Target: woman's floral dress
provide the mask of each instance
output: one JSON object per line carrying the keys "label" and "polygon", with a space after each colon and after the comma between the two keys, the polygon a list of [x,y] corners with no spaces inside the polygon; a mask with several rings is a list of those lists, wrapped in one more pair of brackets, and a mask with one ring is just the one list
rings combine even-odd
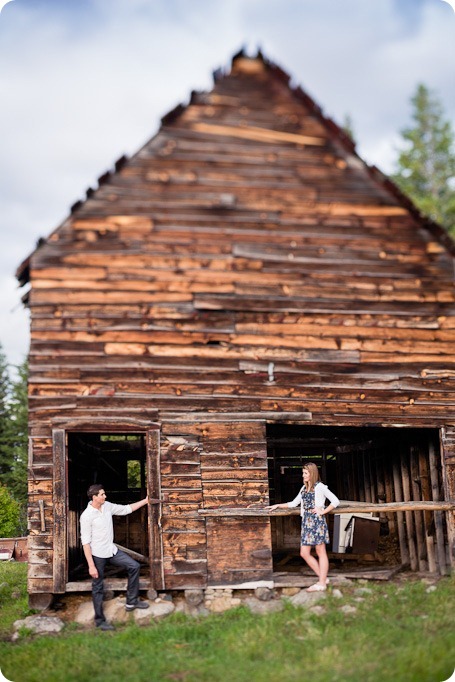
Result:
{"label": "woman's floral dress", "polygon": [[315,506],[315,490],[308,492],[304,486],[301,493],[303,508],[301,531],[301,545],[308,545],[313,546],[323,544],[329,544],[330,540],[327,524],[325,518],[311,511]]}

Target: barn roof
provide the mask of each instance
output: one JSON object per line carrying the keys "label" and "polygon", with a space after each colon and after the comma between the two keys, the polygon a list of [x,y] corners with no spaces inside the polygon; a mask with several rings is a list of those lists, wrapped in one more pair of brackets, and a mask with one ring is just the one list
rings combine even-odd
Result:
{"label": "barn roof", "polygon": [[[260,53],[252,59],[241,52],[234,56],[230,71],[214,73],[214,88],[209,92],[193,92],[188,105],[180,105],[163,117],[158,133],[130,159],[122,156],[112,170],[100,176],[97,190],[89,189],[85,200],[73,205],[70,216],[19,266],[16,276],[23,285],[29,279],[30,258],[39,267],[41,255],[47,260],[55,251],[54,246],[78,235],[87,247],[116,247],[107,237],[118,236],[124,248],[134,248],[160,225],[175,231],[180,224],[192,225],[210,238],[226,225],[241,222],[245,231],[260,230],[264,237],[278,228],[293,248],[292,232],[296,230],[307,240],[306,254],[278,252],[283,248],[265,244],[258,256],[293,258],[305,257],[303,263],[316,259],[321,266],[333,267],[340,258],[355,259],[359,248],[373,260],[394,260],[403,264],[410,255],[395,253],[415,241],[434,260],[440,254],[455,254],[455,244],[442,227],[422,216],[410,200],[378,169],[368,165],[357,155],[353,141],[338,125],[324,115],[312,98],[300,88],[290,86],[290,76]],[[245,245],[241,255],[250,258],[255,250]],[[394,257],[384,246],[393,244]]]}

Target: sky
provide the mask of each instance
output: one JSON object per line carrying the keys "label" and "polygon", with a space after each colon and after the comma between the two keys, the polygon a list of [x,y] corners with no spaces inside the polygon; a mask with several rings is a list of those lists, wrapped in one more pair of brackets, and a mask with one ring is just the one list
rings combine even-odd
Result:
{"label": "sky", "polygon": [[324,114],[342,125],[347,115],[352,119],[359,156],[387,173],[393,172],[402,129],[411,123],[410,99],[420,81],[433,90],[455,130],[455,11],[443,0],[13,0],[4,5],[0,15],[0,342],[11,366],[23,362],[29,347],[29,317],[20,300],[25,290],[19,289],[14,274],[20,263],[34,250],[37,240],[50,234],[67,216],[71,207],[124,154],[131,156],[158,131],[161,117],[180,103],[187,103],[192,90],[211,90],[213,70],[229,68],[232,56],[242,48],[253,57],[258,49],[292,76],[291,85],[299,85],[320,104]]}

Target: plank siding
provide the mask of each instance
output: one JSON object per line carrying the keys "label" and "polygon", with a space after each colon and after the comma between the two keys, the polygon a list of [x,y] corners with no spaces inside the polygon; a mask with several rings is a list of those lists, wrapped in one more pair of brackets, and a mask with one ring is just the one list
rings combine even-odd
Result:
{"label": "plank siding", "polygon": [[[162,541],[164,584],[169,589],[271,577],[271,561],[251,554],[271,546],[268,520],[202,519],[197,514],[199,507],[266,505],[268,490],[265,421],[311,421],[316,425],[384,426],[443,429],[444,495],[455,498],[455,392],[455,313],[453,279],[453,244],[440,227],[424,219],[385,177],[359,160],[353,145],[300,88],[292,89],[282,71],[265,60],[239,57],[209,93],[193,93],[191,101],[174,119],[165,119],[159,133],[97,188],[32,255],[17,272],[20,280],[30,279],[31,328],[29,398],[32,463],[30,470],[30,591],[48,592],[61,587],[64,578],[58,556],[63,552],[61,522],[64,470],[53,465],[52,431],[65,422],[113,424],[135,418],[160,425],[161,537],[152,538],[157,548]],[[40,534],[39,499],[45,500],[46,534]],[[53,540],[42,555],[40,542]],[[454,534],[452,513],[448,532]]]}

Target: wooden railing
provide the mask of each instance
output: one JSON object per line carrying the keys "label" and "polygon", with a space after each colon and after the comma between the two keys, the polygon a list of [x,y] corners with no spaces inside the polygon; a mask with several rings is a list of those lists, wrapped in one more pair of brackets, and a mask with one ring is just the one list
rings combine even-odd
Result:
{"label": "wooden railing", "polygon": [[[329,512],[330,514],[344,513],[369,512],[393,512],[416,511],[455,511],[455,500],[441,501],[417,501],[382,503],[368,503],[353,501],[348,501],[342,500],[339,506]],[[253,516],[277,516],[296,515],[300,514],[300,507],[290,508],[283,508],[272,511],[267,507],[251,507],[222,507],[214,509],[204,508],[197,511],[202,516],[218,517]]]}

